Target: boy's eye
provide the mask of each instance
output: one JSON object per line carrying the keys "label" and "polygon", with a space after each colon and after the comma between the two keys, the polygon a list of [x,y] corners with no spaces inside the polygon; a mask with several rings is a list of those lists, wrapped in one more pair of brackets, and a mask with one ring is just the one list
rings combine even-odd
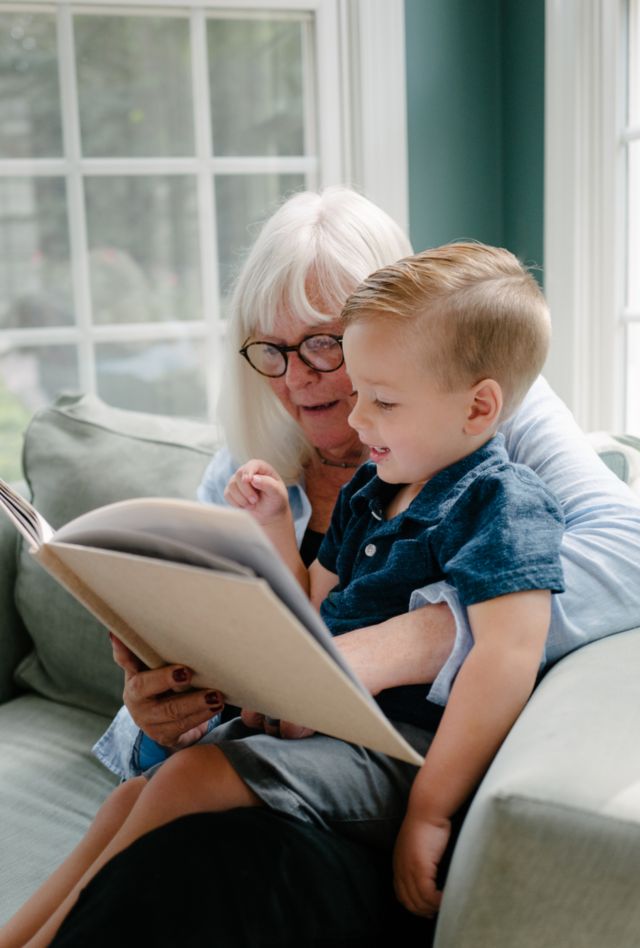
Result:
{"label": "boy's eye", "polygon": [[385,402],[379,399],[375,399],[374,405],[384,411],[389,411],[394,407],[393,403]]}

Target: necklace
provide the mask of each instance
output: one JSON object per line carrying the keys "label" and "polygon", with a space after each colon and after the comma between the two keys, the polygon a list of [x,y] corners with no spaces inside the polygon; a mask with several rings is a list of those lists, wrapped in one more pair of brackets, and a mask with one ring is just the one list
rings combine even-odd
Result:
{"label": "necklace", "polygon": [[316,449],[317,456],[321,464],[332,467],[343,469],[354,469],[359,467],[362,462],[360,460],[356,462],[336,461],[323,457],[320,453],[318,449]]}

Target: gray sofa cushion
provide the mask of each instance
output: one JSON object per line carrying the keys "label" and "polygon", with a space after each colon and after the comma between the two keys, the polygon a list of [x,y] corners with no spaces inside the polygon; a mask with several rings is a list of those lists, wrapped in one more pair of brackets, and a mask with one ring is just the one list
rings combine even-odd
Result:
{"label": "gray sofa cushion", "polygon": [[79,709],[51,702],[35,695],[25,695],[0,706],[0,812],[2,816],[0,830],[0,926],[59,864],[83,834],[98,805],[116,783],[116,778],[89,755],[89,749],[105,728],[108,719]]}
{"label": "gray sofa cushion", "polygon": [[6,517],[0,515],[0,704],[10,699],[17,691],[13,677],[13,671],[20,660],[30,648],[29,639],[16,607],[14,596],[17,571],[18,535],[14,527]]}
{"label": "gray sofa cushion", "polygon": [[613,635],[578,650],[560,661],[542,681],[499,751],[472,804],[455,849],[437,929],[436,947],[489,948],[580,948],[597,945],[607,948],[636,948],[640,941],[640,901],[636,895],[640,866],[640,714],[638,671],[640,667],[640,628]]}
{"label": "gray sofa cushion", "polygon": [[[30,487],[33,503],[54,528],[93,508],[134,496],[160,496],[192,498],[214,448],[213,428],[201,423],[125,411],[109,407],[93,396],[67,396],[35,415],[25,435],[24,473]],[[20,686],[48,698],[106,715],[113,714],[121,702],[122,674],[112,661],[108,637],[94,618],[47,575],[24,548],[20,553],[15,587],[17,609],[33,645],[16,670],[15,680]]]}

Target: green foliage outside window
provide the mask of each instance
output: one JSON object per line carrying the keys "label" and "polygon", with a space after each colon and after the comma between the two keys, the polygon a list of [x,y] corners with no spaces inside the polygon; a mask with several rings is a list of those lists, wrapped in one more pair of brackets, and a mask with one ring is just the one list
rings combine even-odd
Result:
{"label": "green foliage outside window", "polygon": [[21,456],[23,433],[30,419],[30,414],[16,397],[10,393],[0,377],[0,477],[10,482],[22,479],[22,473],[20,460]]}

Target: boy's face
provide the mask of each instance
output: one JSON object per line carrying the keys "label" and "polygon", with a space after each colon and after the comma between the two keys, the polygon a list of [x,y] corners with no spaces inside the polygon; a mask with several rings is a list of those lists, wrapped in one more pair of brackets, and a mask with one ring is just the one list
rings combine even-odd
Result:
{"label": "boy's face", "polygon": [[428,341],[416,338],[411,331],[391,322],[386,323],[383,318],[355,323],[345,329],[343,345],[346,366],[357,396],[356,404],[349,417],[349,424],[355,428],[363,444],[369,448],[371,461],[377,464],[379,478],[390,483],[420,485],[439,471],[468,454],[473,447],[464,431],[471,391],[442,392],[427,370],[420,367],[420,355]]}

